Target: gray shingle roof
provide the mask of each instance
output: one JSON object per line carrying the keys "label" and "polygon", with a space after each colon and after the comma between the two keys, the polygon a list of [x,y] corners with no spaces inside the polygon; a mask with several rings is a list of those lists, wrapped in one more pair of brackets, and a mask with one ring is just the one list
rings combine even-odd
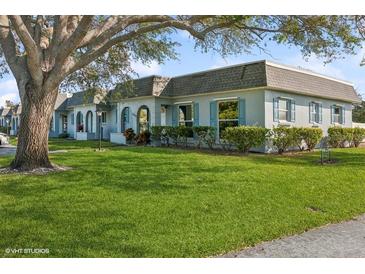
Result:
{"label": "gray shingle roof", "polygon": [[218,69],[176,77],[172,78],[167,87],[167,92],[161,93],[170,96],[182,96],[187,95],[234,90],[266,86],[265,71],[265,62],[257,62],[259,63],[244,64]]}
{"label": "gray shingle roof", "polygon": [[267,86],[276,89],[280,89],[309,95],[319,97],[329,98],[358,103],[362,101],[357,95],[355,90],[352,84],[320,75],[307,71],[303,71],[268,62],[266,64],[266,70]]}
{"label": "gray shingle roof", "polygon": [[106,94],[105,92],[100,92],[96,93],[93,97],[89,92],[85,91],[82,91],[84,92],[80,92],[72,93],[72,97],[68,98],[66,102],[65,108],[73,107],[75,106],[87,104],[97,104],[101,103]]}
{"label": "gray shingle roof", "polygon": [[253,88],[265,88],[276,89],[294,93],[304,94],[312,96],[336,99],[355,103],[362,102],[357,95],[352,84],[316,73],[270,62],[264,60],[255,62],[242,64],[175,77],[171,78],[166,78],[159,76],[153,76],[137,79],[133,81],[133,91],[126,97],[147,96],[149,95],[174,97],[226,91]]}

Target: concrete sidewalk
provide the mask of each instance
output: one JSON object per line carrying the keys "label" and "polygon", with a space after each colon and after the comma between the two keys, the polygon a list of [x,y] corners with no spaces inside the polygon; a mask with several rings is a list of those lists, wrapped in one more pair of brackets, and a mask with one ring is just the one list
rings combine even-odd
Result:
{"label": "concrete sidewalk", "polygon": [[337,224],[333,224],[311,230],[302,234],[288,237],[272,241],[259,244],[254,247],[245,249],[220,256],[227,258],[237,257],[241,258],[254,257],[286,258],[291,257],[320,258],[365,258],[365,214],[353,220]]}
{"label": "concrete sidewalk", "polygon": [[16,151],[16,146],[10,145],[3,145],[1,146],[0,147],[0,156],[15,155]]}

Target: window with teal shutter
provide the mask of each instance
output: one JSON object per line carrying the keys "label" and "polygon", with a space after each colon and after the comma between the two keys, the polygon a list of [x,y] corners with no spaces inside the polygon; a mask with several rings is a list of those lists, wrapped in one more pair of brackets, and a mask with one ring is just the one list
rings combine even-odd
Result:
{"label": "window with teal shutter", "polygon": [[239,125],[246,125],[246,108],[245,99],[239,98],[239,102],[238,106],[239,104],[238,110],[239,108],[239,120],[238,118]]}
{"label": "window with teal shutter", "polygon": [[211,103],[210,101],[210,126],[215,127],[217,127],[217,103],[216,101],[212,101]]}
{"label": "window with teal shutter", "polygon": [[291,122],[295,122],[296,116],[295,118],[296,113],[295,108],[296,110],[295,106],[295,102],[294,100],[290,100],[290,120]]}
{"label": "window with teal shutter", "polygon": [[178,126],[178,107],[175,105],[173,105],[172,108],[172,126]]}
{"label": "window with teal shutter", "polygon": [[278,122],[279,120],[279,98],[273,98],[273,118],[274,122]]}
{"label": "window with teal shutter", "polygon": [[194,108],[193,112],[194,118],[193,122],[194,126],[199,126],[199,103],[194,103]]}

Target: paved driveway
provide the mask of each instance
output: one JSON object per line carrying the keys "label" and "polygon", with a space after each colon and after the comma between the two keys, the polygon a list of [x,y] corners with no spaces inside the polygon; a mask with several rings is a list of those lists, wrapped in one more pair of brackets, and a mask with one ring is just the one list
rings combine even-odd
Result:
{"label": "paved driveway", "polygon": [[365,258],[365,214],[351,221],[330,225],[309,231],[302,234],[288,237],[272,241],[273,242],[265,242],[254,247],[231,253],[221,256],[226,258],[239,257],[305,257],[315,258],[319,257],[334,258],[341,258],[345,257],[350,258]]}
{"label": "paved driveway", "polygon": [[14,155],[16,152],[16,146],[8,145],[2,145],[4,146],[0,146],[0,158],[1,156]]}

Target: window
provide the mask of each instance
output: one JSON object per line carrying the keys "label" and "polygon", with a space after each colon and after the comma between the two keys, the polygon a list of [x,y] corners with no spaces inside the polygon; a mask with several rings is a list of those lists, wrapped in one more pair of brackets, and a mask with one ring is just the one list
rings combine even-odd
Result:
{"label": "window", "polygon": [[319,105],[318,103],[314,103],[313,105],[312,114],[311,112],[312,118],[311,116],[312,120],[313,121],[317,123],[320,121],[318,121],[319,119]]}
{"label": "window", "polygon": [[[179,120],[179,125],[188,127],[192,127],[193,125],[193,105],[191,104],[187,104],[189,105],[180,105],[178,106]],[[189,136],[187,137],[193,137],[193,130],[189,131]]]}
{"label": "window", "polygon": [[280,98],[279,101],[279,120],[282,121],[289,121],[289,100]]}
{"label": "window", "polygon": [[341,124],[343,123],[342,111],[342,107],[341,106],[337,106],[336,105],[332,106],[332,123],[336,123]]}
{"label": "window", "polygon": [[322,107],[320,103],[315,102],[311,102],[309,106],[310,116],[310,123],[321,123],[321,109]]}
{"label": "window", "polygon": [[67,133],[68,125],[67,117],[66,115],[62,115],[62,131],[63,133]]}
{"label": "window", "polygon": [[238,103],[237,99],[232,101],[225,101],[219,102],[218,107],[219,115],[218,113],[219,125],[219,135],[220,137],[222,133],[226,127],[233,127],[238,126]]}
{"label": "window", "polygon": [[101,116],[102,123],[106,123],[107,121],[107,114],[106,116],[107,113],[103,111],[102,114],[102,118]]}
{"label": "window", "polygon": [[71,117],[71,124],[74,125],[74,114],[72,112]]}
{"label": "window", "polygon": [[137,120],[137,129],[138,133],[140,133],[149,129],[149,121],[150,117],[149,110],[147,106],[141,106],[138,111]]}
{"label": "window", "polygon": [[92,133],[93,131],[93,115],[92,111],[88,111],[86,115],[86,132],[88,132]]}

